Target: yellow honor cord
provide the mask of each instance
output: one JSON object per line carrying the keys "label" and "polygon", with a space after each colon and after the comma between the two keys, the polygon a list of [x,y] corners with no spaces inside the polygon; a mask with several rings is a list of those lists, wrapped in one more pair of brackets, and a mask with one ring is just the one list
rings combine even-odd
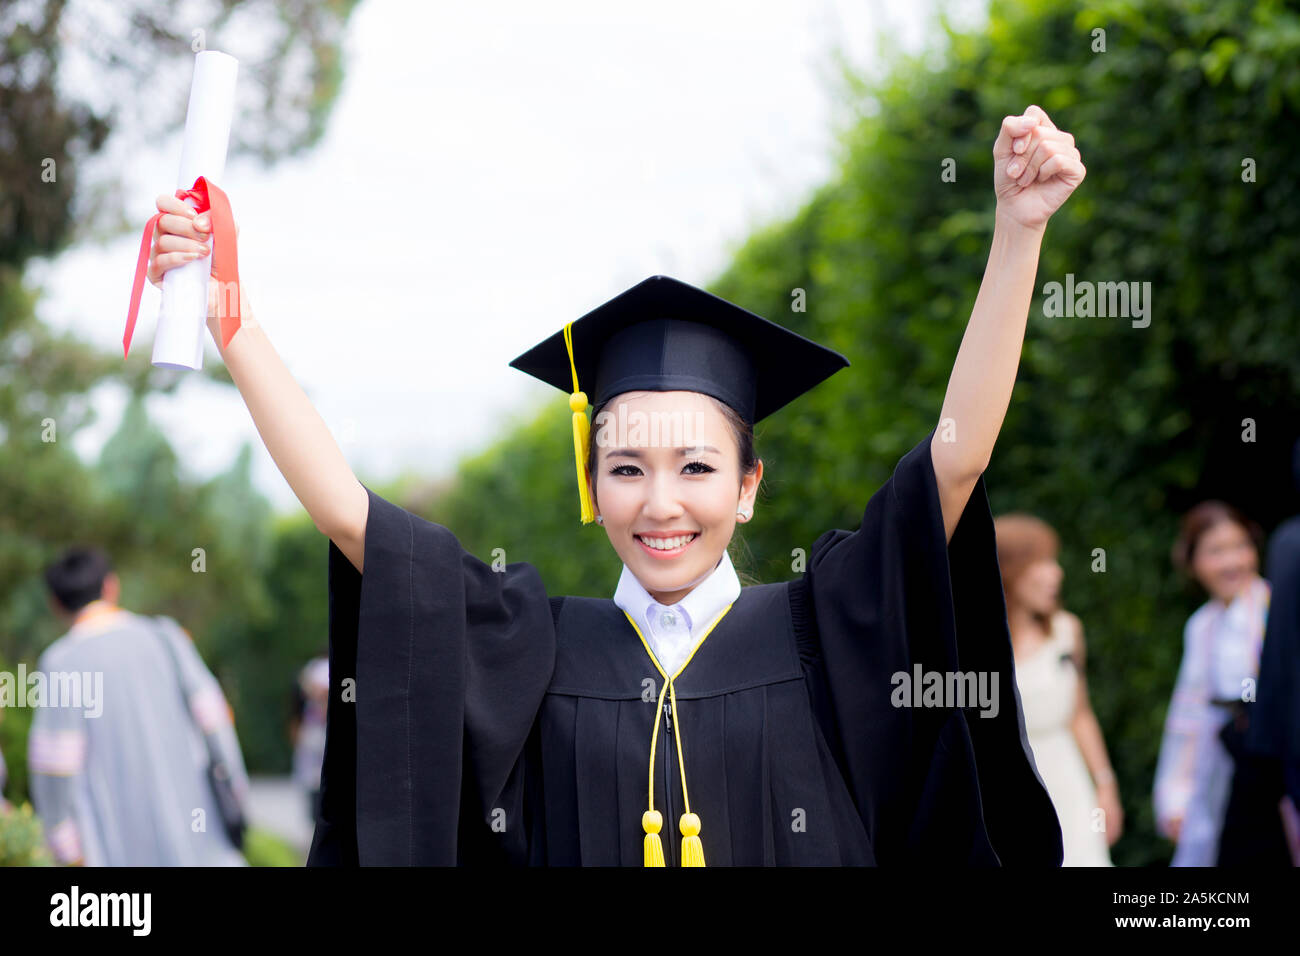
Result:
{"label": "yellow honor cord", "polygon": [[663,824],[662,815],[653,808],[655,761],[658,734],[665,692],[669,696],[682,785],[685,810],[679,821],[679,828],[682,835],[682,866],[705,866],[702,844],[700,837],[701,822],[698,816],[690,811],[689,795],[687,790],[679,723],[676,708],[674,679],[681,674],[712,631],[731,608],[729,603],[710,624],[686,660],[671,677],[665,673],[632,616],[625,609],[624,613],[665,682],[657,699],[650,751],[649,772],[648,809],[643,815],[642,822],[644,833],[644,866],[665,866],[662,844],[659,834]]}
{"label": "yellow honor cord", "polygon": [[670,678],[668,686],[673,717],[673,730],[675,735],[683,792],[683,799],[685,810],[679,821],[679,828],[682,835],[682,843],[681,864],[683,866],[705,866],[701,841],[699,835],[701,824],[698,816],[691,812],[684,768],[684,756],[681,743],[679,722],[677,717],[674,685]]}
{"label": "yellow honor cord", "polygon": [[650,752],[649,769],[648,809],[643,816],[642,824],[646,834],[644,841],[644,867],[662,867],[666,865],[659,831],[662,827],[662,815],[653,806],[654,775],[656,746],[664,693],[669,686],[666,682],[657,701]]}
{"label": "yellow honor cord", "polygon": [[590,423],[586,414],[588,403],[586,394],[579,390],[578,379],[573,353],[571,323],[567,323],[564,328],[564,336],[573,382],[573,390],[569,402],[573,415],[573,431],[577,476],[580,499],[580,516],[583,524],[594,521],[594,509],[591,499],[586,470],[586,463],[590,438]]}

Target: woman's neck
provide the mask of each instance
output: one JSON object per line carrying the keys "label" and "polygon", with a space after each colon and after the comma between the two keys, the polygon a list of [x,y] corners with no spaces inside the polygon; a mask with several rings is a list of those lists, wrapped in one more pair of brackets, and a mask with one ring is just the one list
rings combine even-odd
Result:
{"label": "woman's neck", "polygon": [[1255,586],[1257,581],[1261,579],[1257,573],[1251,575],[1242,586],[1235,592],[1227,596],[1221,595],[1213,595],[1213,600],[1225,608],[1229,606],[1238,598],[1249,593]]}
{"label": "woman's neck", "polygon": [[1045,638],[1049,632],[1043,617],[1023,605],[1013,604],[1008,610],[1008,625],[1013,646],[1032,646]]}
{"label": "woman's neck", "polygon": [[671,606],[679,603],[687,597],[703,581],[699,581],[683,589],[672,591],[651,591],[647,588],[647,592],[658,603],[665,606]]}

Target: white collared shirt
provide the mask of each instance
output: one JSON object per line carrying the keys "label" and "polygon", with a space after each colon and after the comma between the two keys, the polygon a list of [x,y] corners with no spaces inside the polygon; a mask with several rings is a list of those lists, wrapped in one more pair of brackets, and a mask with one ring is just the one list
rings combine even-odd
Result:
{"label": "white collared shirt", "polygon": [[727,605],[733,603],[741,594],[741,585],[728,554],[725,550],[721,559],[707,578],[690,591],[682,601],[669,607],[656,602],[625,564],[613,598],[615,603],[633,618],[664,670],[671,676],[684,664],[708,627]]}

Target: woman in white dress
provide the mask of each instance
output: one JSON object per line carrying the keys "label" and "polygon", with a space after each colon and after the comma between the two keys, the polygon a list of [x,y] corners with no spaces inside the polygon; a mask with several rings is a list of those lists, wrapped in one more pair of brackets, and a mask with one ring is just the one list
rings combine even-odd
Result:
{"label": "woman in white dress", "polygon": [[1098,721],[1090,705],[1085,678],[1083,630],[1078,618],[1060,607],[1059,595],[1063,572],[1057,560],[1059,537],[1044,521],[1026,514],[1007,514],[996,519],[995,528],[1016,671],[1016,682],[1021,697],[1028,737],[1038,770],[1056,809],[1062,830],[1065,866],[1112,866],[1108,850],[1122,832],[1123,817],[1117,786]]}
{"label": "woman in white dress", "polygon": [[1184,651],[1165,724],[1156,773],[1154,796],[1157,830],[1178,844],[1171,866],[1215,866],[1235,767],[1234,761],[1220,735],[1243,701],[1252,700],[1270,595],[1269,584],[1257,573],[1261,532],[1234,508],[1219,501],[1204,501],[1183,518],[1182,530],[1173,552],[1174,565],[1198,582],[1211,597],[1188,620],[1184,633]]}

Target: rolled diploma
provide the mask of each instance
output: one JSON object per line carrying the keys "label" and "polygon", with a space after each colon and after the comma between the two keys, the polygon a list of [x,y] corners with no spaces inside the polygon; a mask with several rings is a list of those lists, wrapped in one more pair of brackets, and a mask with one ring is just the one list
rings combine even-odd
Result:
{"label": "rolled diploma", "polygon": [[[179,174],[178,189],[191,189],[196,178],[203,176],[221,187],[233,115],[238,60],[216,50],[197,53],[188,107]],[[211,255],[165,272],[151,363],[155,366],[200,370],[203,363],[203,336],[207,315]],[[214,238],[209,238],[209,246],[215,248]]]}

